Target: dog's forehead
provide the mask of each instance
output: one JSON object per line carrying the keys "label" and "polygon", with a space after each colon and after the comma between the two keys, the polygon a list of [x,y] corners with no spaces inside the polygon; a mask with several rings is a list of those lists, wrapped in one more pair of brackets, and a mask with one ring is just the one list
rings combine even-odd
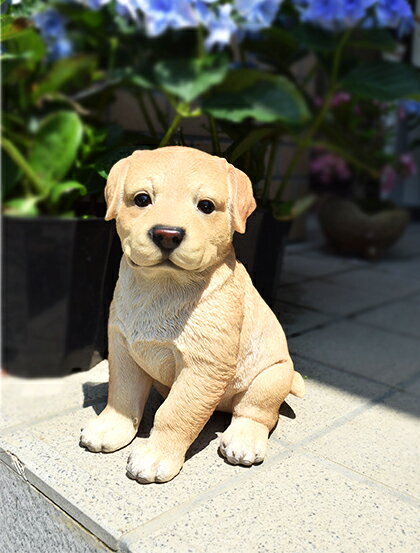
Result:
{"label": "dog's forehead", "polygon": [[227,164],[225,160],[191,148],[183,147],[172,147],[167,149],[149,151],[131,156],[129,169],[126,180],[126,186],[135,188],[142,184],[150,183],[154,186],[186,186],[193,189],[206,188],[210,187],[224,194],[227,186]]}

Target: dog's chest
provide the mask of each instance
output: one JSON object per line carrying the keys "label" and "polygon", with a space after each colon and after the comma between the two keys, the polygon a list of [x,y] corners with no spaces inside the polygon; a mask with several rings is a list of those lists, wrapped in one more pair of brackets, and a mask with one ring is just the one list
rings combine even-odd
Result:
{"label": "dog's chest", "polygon": [[188,331],[188,320],[189,316],[187,308],[180,309],[179,302],[163,301],[162,297],[144,297],[140,295],[133,301],[126,301],[126,298],[117,298],[115,308],[115,323],[121,330],[126,340],[131,354],[136,362],[154,379],[167,386],[171,386],[176,377],[182,357],[178,343],[183,342]]}

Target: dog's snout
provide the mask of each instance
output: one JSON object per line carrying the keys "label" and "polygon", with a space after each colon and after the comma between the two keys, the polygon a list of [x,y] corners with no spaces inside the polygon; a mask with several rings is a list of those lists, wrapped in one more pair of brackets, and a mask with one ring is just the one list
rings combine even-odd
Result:
{"label": "dog's snout", "polygon": [[174,250],[182,241],[185,235],[185,230],[179,227],[173,227],[167,226],[157,225],[149,230],[149,235],[152,240],[160,249],[165,250]]}

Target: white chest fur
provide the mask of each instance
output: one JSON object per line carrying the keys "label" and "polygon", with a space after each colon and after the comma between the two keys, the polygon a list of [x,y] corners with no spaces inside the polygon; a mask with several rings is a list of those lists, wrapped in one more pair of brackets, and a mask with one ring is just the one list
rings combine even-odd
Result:
{"label": "white chest fur", "polygon": [[191,316],[194,310],[197,296],[197,288],[203,286],[193,282],[186,286],[181,287],[169,279],[165,280],[158,280],[141,278],[136,270],[129,267],[123,258],[121,265],[119,280],[115,289],[113,311],[110,324],[116,326],[126,339],[131,354],[137,363],[156,380],[167,386],[171,386],[179,371],[182,367],[182,347],[191,331]]}

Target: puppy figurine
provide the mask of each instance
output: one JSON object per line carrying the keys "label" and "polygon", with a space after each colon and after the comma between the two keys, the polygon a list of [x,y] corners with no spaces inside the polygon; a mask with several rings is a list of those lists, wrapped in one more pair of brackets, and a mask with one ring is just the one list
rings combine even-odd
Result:
{"label": "puppy figurine", "polygon": [[255,289],[243,265],[235,259],[232,240],[235,231],[244,233],[247,218],[256,207],[249,177],[222,159],[192,148],[175,146],[149,151],[138,151],[116,163],[110,172],[105,191],[107,206],[106,221],[115,218],[124,253],[109,318],[109,401],[103,412],[82,430],[81,445],[95,452],[112,452],[129,444],[136,435],[152,384],[166,399],[156,413],[150,438],[139,440],[128,461],[127,474],[142,483],[169,481],[177,475],[183,465],[186,453],[215,409],[233,413],[231,423],[220,439],[220,451],[231,464],[249,465],[262,462],[265,456],[269,431],[277,424],[280,405],[289,393],[302,397],[305,385],[300,374],[294,371],[283,330],[273,313]]}

